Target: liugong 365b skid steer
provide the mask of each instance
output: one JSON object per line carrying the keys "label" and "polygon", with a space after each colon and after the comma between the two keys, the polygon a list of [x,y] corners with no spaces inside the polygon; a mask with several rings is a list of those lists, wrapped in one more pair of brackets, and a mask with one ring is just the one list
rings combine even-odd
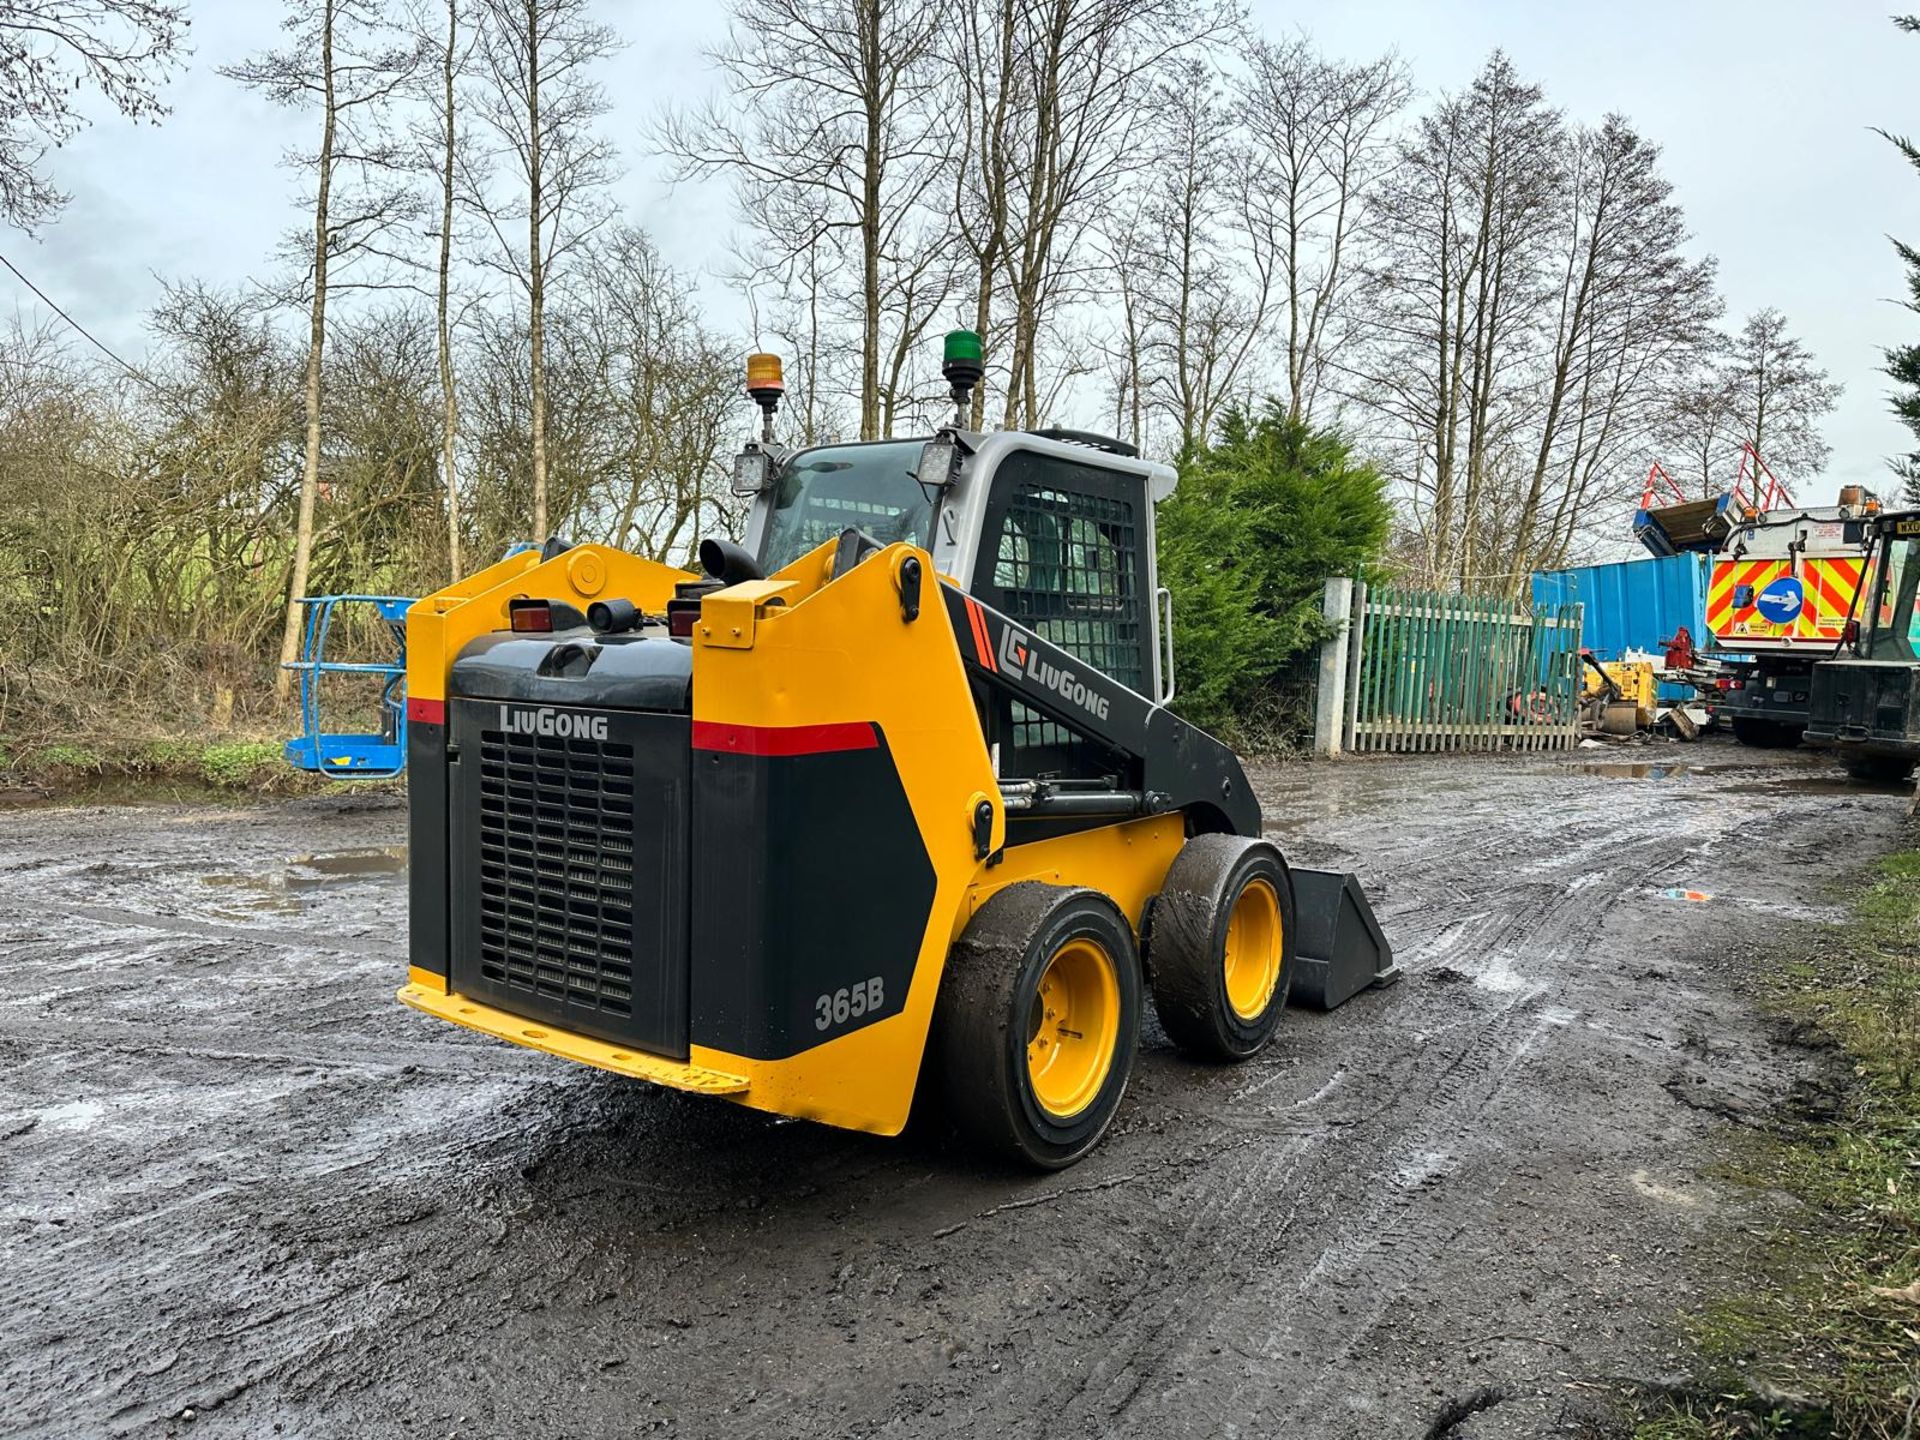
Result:
{"label": "liugong 365b skid steer", "polygon": [[[1172,714],[1166,595],[1156,587],[1153,507],[1176,477],[1115,441],[1065,431],[968,433],[782,451],[772,442],[780,363],[754,356],[747,384],[767,421],[736,462],[735,489],[755,497],[744,546],[704,541],[701,577],[595,544],[516,556],[416,603],[408,619],[412,967],[401,1000],[442,1019],[612,1072],[829,1124],[892,1135],[905,1125],[923,1070],[962,1127],[998,1150],[1045,1168],[1071,1164],[1100,1138],[1121,1102],[1149,991],[1168,1035],[1198,1057],[1244,1060],[1269,1043],[1291,990],[1326,1005],[1395,972],[1352,877],[1294,871],[1261,833],[1260,810],[1240,765],[1224,745]],[[980,375],[978,338],[956,331],[944,367],[961,406]]]}

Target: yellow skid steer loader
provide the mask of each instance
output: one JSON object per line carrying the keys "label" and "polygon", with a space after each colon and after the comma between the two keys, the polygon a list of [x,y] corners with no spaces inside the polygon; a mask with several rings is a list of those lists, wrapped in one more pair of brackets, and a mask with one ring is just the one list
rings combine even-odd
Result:
{"label": "yellow skid steer loader", "polygon": [[[1072,1164],[1112,1121],[1131,1068],[1146,993],[1177,1044],[1212,1061],[1244,1060],[1268,1044],[1292,989],[1328,1006],[1397,972],[1352,878],[1292,870],[1262,833],[1259,806],[1234,755],[1173,713],[1167,594],[1156,585],[1153,508],[1176,476],[1116,441],[1068,431],[968,433],[781,451],[771,423],[781,392],[778,359],[753,356],[747,385],[767,419],[735,463],[734,488],[754,498],[744,545],[703,541],[699,576],[602,546],[560,544],[509,559],[414,604],[408,616],[411,968],[401,1001],[444,1020],[619,1074],[843,1127],[893,1135],[905,1125],[922,1072],[949,1095],[954,1121],[997,1150],[1043,1168]],[[978,337],[956,331],[944,367],[961,408],[980,374]]]}

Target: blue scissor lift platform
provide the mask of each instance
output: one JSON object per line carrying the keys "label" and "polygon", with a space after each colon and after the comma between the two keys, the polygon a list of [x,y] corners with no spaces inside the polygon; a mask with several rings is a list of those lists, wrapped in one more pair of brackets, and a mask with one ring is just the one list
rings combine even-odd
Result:
{"label": "blue scissor lift platform", "polygon": [[[406,614],[414,599],[387,595],[345,594],[301,598],[307,612],[301,658],[285,667],[300,674],[302,735],[285,743],[285,759],[300,769],[337,778],[385,779],[403,773],[406,756]],[[371,733],[327,730],[322,702],[322,683],[328,675],[368,677],[378,684],[379,731]],[[387,661],[329,660],[328,647],[337,611],[344,607],[371,606],[393,640],[394,658]]]}

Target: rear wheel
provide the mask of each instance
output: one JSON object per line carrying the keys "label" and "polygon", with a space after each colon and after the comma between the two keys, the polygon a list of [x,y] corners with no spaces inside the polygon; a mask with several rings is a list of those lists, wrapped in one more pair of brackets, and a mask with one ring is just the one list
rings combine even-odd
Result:
{"label": "rear wheel", "polygon": [[1738,743],[1755,748],[1793,748],[1800,744],[1805,725],[1750,717],[1732,717],[1731,724],[1733,733]]}
{"label": "rear wheel", "polygon": [[1105,1132],[1122,1099],[1137,1046],[1142,991],[1138,955],[1131,928],[1113,901],[1095,891],[1023,882],[996,893],[973,919],[950,951],[941,989],[934,1047],[948,1112],[961,1131],[1003,1155],[1046,1170],[1061,1168],[1081,1158]]}
{"label": "rear wheel", "polygon": [[1886,784],[1897,784],[1912,775],[1916,764],[1914,760],[1880,755],[1842,754],[1840,762],[1851,778],[1867,783]]}
{"label": "rear wheel", "polygon": [[1148,937],[1148,965],[1157,1012],[1171,1039],[1188,1052],[1214,1060],[1237,1061],[1252,1057],[1268,1043],[1284,1009],[1291,984],[1295,906],[1291,876],[1278,849],[1267,841],[1227,835],[1206,835],[1193,838],[1181,850],[1152,909]]}

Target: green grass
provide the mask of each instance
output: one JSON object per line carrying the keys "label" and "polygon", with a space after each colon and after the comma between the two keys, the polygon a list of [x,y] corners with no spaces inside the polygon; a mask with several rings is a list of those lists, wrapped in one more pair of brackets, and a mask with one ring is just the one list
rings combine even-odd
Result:
{"label": "green grass", "polygon": [[212,785],[231,788],[256,788],[279,777],[277,771],[286,767],[281,747],[270,740],[211,744],[202,750],[198,759],[201,775]]}
{"label": "green grass", "polygon": [[29,758],[36,766],[56,770],[66,770],[87,774],[99,774],[106,768],[107,761],[100,751],[86,746],[67,743],[55,743],[37,752]]}
{"label": "green grass", "polygon": [[[1776,972],[1767,1008],[1787,1024],[1812,1024],[1835,1043],[1850,1080],[1837,1118],[1827,1123],[1790,1125],[1739,1141],[1721,1177],[1757,1196],[1768,1193],[1767,1212],[1784,1216],[1759,1237],[1747,1283],[1684,1319],[1710,1400],[1693,1404],[1659,1403],[1635,1432],[1636,1440],[1718,1440],[1722,1437],[1825,1435],[1873,1440],[1920,1437],[1920,1301],[1889,1294],[1920,1282],[1920,850],[1883,860],[1851,898],[1854,918],[1827,948]],[[1754,1398],[1754,1392],[1805,1397],[1807,1403],[1786,1408]]]}
{"label": "green grass", "polygon": [[53,797],[104,794],[113,799],[181,798],[197,792],[239,798],[249,795],[302,793],[324,788],[331,783],[299,772],[285,762],[280,740],[253,738],[166,737],[119,741],[63,742],[29,747],[0,741],[0,779],[33,788]]}
{"label": "green grass", "polygon": [[1633,1431],[1633,1440],[1782,1440],[1809,1432],[1795,1429],[1793,1420],[1782,1412],[1756,1414],[1735,1399],[1712,1399],[1664,1402],[1655,1413],[1640,1420]]}

